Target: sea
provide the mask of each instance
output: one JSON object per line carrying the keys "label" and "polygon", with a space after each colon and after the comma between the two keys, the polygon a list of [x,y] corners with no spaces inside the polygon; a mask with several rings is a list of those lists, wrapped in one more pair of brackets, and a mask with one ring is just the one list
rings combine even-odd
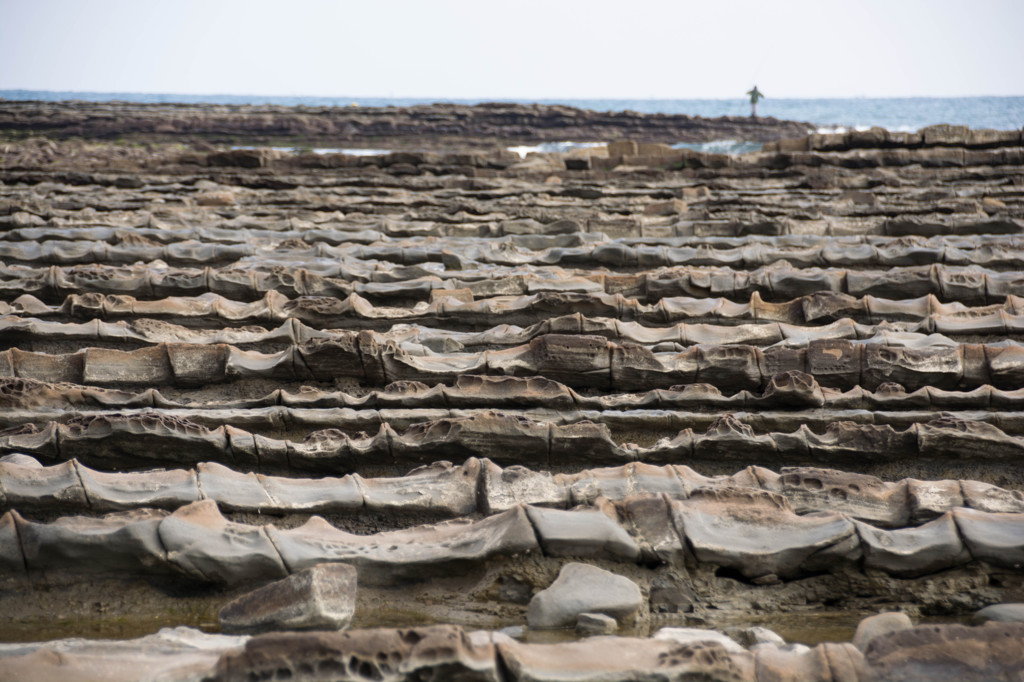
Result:
{"label": "sea", "polygon": [[[1024,128],[1024,96],[997,97],[916,97],[912,98],[764,99],[758,105],[758,116],[810,122],[809,130],[820,132],[842,132],[879,126],[895,131],[915,131],[930,125],[943,123],[1004,130]],[[24,90],[0,90],[1,100],[81,101],[121,101],[147,103],[208,103],[233,105],[258,104],[319,107],[338,106],[396,107],[443,102],[475,104],[490,100],[432,98],[380,98],[301,96],[232,95],[101,92],[67,92]],[[680,114],[708,117],[750,115],[750,103],[743,96],[732,99],[630,99],[500,100],[518,103],[560,104],[598,111],[630,111],[644,113]],[[676,146],[721,153],[739,153],[758,150],[761,146],[746,140],[721,140],[702,144],[680,144]],[[561,151],[593,143],[586,140],[567,140],[563,142],[513,148],[522,154],[532,151]],[[324,149],[316,151],[333,152],[339,149]]]}

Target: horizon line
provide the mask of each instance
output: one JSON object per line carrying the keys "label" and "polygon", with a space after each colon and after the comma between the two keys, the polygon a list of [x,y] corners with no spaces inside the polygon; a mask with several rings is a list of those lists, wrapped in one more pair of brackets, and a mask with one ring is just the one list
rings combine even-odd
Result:
{"label": "horizon line", "polygon": [[[660,96],[642,97],[573,96],[560,98],[555,97],[475,96],[367,95],[260,94],[254,93],[200,92],[179,92],[116,90],[53,90],[15,87],[11,88],[0,88],[0,93],[25,93],[87,95],[141,95],[175,97],[281,98],[304,99],[350,99],[356,102],[360,99],[391,100],[421,100],[441,103],[450,101],[463,102],[494,103],[507,102],[524,103],[601,101],[620,102],[643,101],[721,101],[746,100],[745,96],[725,97],[664,97]],[[1010,95],[977,94],[965,95],[921,95],[883,96],[862,95],[820,97],[787,96],[765,97],[776,101],[797,100],[813,101],[836,100],[874,100],[957,99],[999,98],[1004,99],[1023,98],[1024,94]]]}

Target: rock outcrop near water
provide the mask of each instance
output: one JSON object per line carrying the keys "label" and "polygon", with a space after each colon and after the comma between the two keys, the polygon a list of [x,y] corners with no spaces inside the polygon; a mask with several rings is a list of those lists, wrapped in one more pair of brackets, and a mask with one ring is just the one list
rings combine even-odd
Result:
{"label": "rock outcrop near water", "polygon": [[[0,642],[0,679],[201,679],[732,680],[1015,679],[1024,667],[1024,633],[1013,606],[1024,598],[1024,151],[1020,131],[975,131],[942,125],[913,134],[877,130],[781,140],[752,155],[728,156],[674,149],[661,142],[688,139],[670,118],[492,107],[389,110],[392,120],[420,121],[433,149],[358,156],[163,144],[172,137],[309,135],[309,122],[383,113],[276,109],[264,116],[211,107],[2,103],[0,130],[54,136],[7,140],[0,166]],[[629,120],[608,146],[557,155],[482,151],[483,116],[505,117],[486,139],[564,139],[596,121]],[[98,141],[119,122],[125,135],[152,135],[144,145]],[[465,113],[465,128],[440,131]]]}
{"label": "rock outcrop near water", "polygon": [[10,101],[0,103],[0,133],[66,138],[70,137],[164,141],[185,138],[216,143],[236,141],[314,144],[335,146],[412,147],[444,148],[452,146],[493,148],[496,144],[633,139],[648,142],[705,142],[711,140],[778,140],[807,134],[812,124],[767,118],[731,117],[707,118],[697,116],[641,113],[632,111],[598,112],[563,105],[492,103],[473,105],[443,103],[402,107],[289,107],[273,105],[151,104],[120,102],[66,102]]}

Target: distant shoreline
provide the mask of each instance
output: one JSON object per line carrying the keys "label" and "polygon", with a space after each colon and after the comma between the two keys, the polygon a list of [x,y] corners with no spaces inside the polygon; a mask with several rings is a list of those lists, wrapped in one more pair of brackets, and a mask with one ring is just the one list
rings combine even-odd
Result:
{"label": "distant shoreline", "polygon": [[[1019,129],[1024,127],[1024,96],[918,97],[892,98],[775,98],[767,91],[768,98],[759,104],[759,114],[784,120],[811,121],[818,127],[840,126],[851,129],[876,126],[910,132],[929,125],[946,123],[976,128]],[[346,107],[354,103],[362,107],[403,107],[429,104],[470,105],[485,103],[489,100],[436,97],[390,98],[347,96],[331,97],[204,94],[46,91],[9,89],[0,91],[0,98],[8,100],[104,102],[117,101],[142,103],[304,106],[319,107]],[[563,106],[602,112],[625,112],[699,116],[707,118],[749,115],[749,104],[741,94],[734,98],[648,99],[505,99],[505,104]]]}
{"label": "distant shoreline", "polygon": [[737,140],[761,143],[804,136],[815,126],[807,122],[780,120],[771,117],[729,116],[709,118],[699,116],[622,112],[606,113],[559,105],[493,103],[474,105],[452,104],[418,105],[405,107],[238,105],[195,103],[93,102],[57,102],[25,100],[0,102],[0,138],[19,139],[30,136],[140,142],[174,142],[237,145],[242,144],[325,147],[343,146],[400,149],[486,149],[553,142],[576,141],[606,142],[621,139],[674,144]]}
{"label": "distant shoreline", "polygon": [[[291,101],[383,102],[387,101],[423,104],[467,104],[498,103],[574,104],[599,101],[628,103],[633,102],[723,102],[744,101],[744,97],[642,98],[547,98],[493,97],[477,98],[434,96],[401,97],[397,96],[321,95],[276,95],[256,94],[156,92],[49,90],[19,89],[0,89],[0,99],[25,99],[45,101],[113,101],[120,100],[145,102],[224,103],[270,104]],[[964,95],[960,96],[917,96],[895,97],[856,96],[846,97],[778,97],[777,101],[803,102],[808,101],[924,101],[985,99],[1024,99],[1024,95]]]}

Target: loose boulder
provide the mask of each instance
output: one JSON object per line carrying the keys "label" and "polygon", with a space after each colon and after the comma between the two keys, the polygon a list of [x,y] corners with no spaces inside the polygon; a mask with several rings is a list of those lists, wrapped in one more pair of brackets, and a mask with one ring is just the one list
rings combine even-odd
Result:
{"label": "loose boulder", "polygon": [[871,640],[877,637],[913,627],[913,623],[905,613],[897,612],[884,612],[862,619],[858,625],[852,643],[863,652]]}
{"label": "loose boulder", "polygon": [[254,633],[281,630],[343,630],[350,624],[355,610],[357,586],[357,570],[346,564],[320,564],[238,597],[223,608],[218,615],[222,631],[230,633]]}
{"label": "loose boulder", "polygon": [[563,566],[556,580],[547,588],[534,596],[528,607],[527,621],[531,628],[544,629],[575,626],[580,614],[593,613],[611,616],[620,622],[635,615],[641,607],[643,598],[639,587],[629,579],[590,565],[578,563],[571,563]]}

